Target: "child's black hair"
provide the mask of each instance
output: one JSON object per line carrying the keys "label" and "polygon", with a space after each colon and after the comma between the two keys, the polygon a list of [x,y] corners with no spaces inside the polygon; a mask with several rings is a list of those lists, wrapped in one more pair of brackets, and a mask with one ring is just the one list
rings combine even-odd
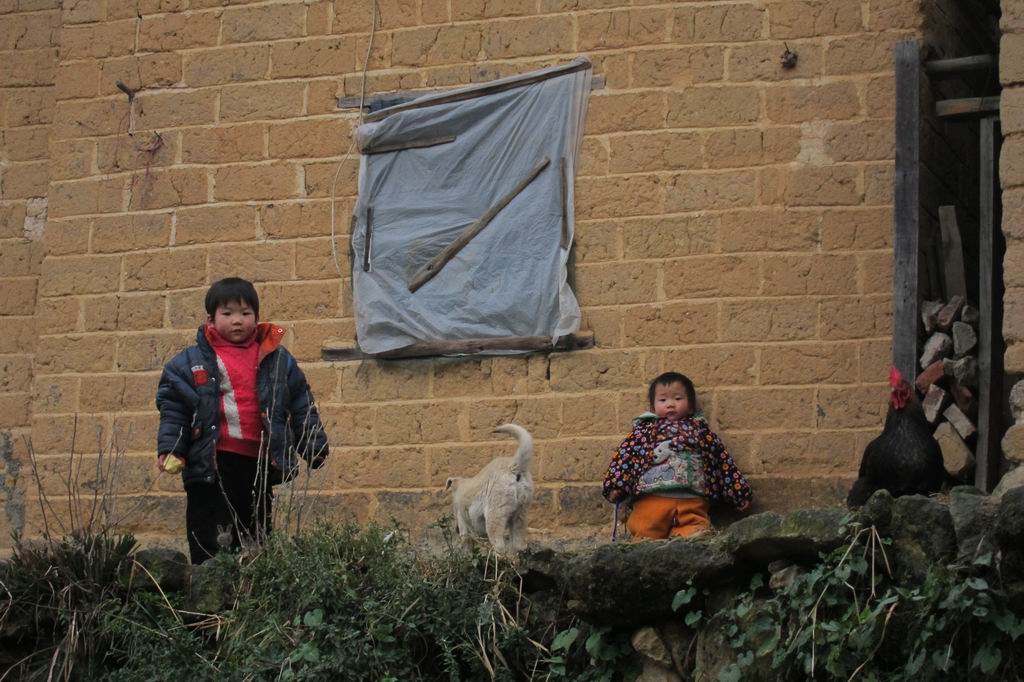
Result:
{"label": "child's black hair", "polygon": [[228,277],[215,282],[206,293],[205,300],[205,309],[212,318],[218,307],[231,302],[243,303],[252,308],[257,319],[259,318],[259,300],[258,295],[252,283],[247,280],[236,277]]}
{"label": "child's black hair", "polygon": [[666,372],[656,377],[650,384],[648,391],[648,399],[650,407],[653,411],[656,386],[666,386],[676,383],[681,383],[687,395],[688,404],[691,415],[697,412],[697,403],[694,384],[687,376],[677,372]]}

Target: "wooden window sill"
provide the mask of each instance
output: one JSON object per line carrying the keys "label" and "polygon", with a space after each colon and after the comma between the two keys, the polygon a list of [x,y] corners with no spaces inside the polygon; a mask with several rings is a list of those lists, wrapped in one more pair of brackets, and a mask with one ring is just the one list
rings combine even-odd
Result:
{"label": "wooden window sill", "polygon": [[594,347],[594,333],[588,330],[581,330],[580,332],[560,337],[553,344],[550,338],[537,336],[525,337],[508,337],[458,340],[437,342],[418,342],[405,347],[377,354],[367,354],[350,342],[328,341],[322,345],[321,358],[326,361],[344,361],[374,359],[402,359],[457,355],[474,355],[486,353],[492,355],[504,353],[515,354],[534,352],[560,352],[586,349]]}

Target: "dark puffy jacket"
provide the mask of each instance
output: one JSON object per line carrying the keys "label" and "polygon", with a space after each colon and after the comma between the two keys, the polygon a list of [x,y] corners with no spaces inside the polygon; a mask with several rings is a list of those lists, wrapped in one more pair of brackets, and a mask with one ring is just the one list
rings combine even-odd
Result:
{"label": "dark puffy jacket", "polygon": [[[196,482],[213,483],[217,475],[215,454],[219,423],[220,377],[215,352],[205,336],[205,325],[198,329],[196,344],[179,353],[166,364],[159,382],[156,401],[160,414],[157,453],[175,453],[186,460],[182,475],[185,485]],[[257,389],[264,430],[263,450],[269,453],[272,484],[291,479],[297,470],[297,454],[314,467],[321,466],[328,453],[327,439],[306,378],[292,355],[279,344],[284,330],[268,323],[260,323],[257,330],[257,339],[260,344]]]}

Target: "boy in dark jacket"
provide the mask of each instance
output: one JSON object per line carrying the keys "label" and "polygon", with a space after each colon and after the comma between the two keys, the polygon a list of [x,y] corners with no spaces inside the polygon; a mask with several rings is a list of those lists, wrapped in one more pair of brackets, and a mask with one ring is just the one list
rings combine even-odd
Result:
{"label": "boy in dark jacket", "polygon": [[259,540],[270,530],[272,486],[296,475],[298,454],[313,468],[321,467],[328,453],[327,440],[308,383],[292,355],[280,343],[285,331],[273,323],[258,323],[259,301],[253,284],[240,278],[225,278],[213,284],[205,296],[207,322],[198,329],[196,343],[176,355],[165,367],[158,386],[156,402],[160,415],[157,449],[160,470],[182,473],[186,496],[186,528],[192,564],[199,564],[227,546],[237,547],[242,539]]}

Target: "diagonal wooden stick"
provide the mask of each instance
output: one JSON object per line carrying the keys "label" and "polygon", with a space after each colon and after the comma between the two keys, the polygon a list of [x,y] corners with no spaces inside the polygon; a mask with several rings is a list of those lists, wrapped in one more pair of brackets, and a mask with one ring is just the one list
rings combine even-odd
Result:
{"label": "diagonal wooden stick", "polygon": [[440,272],[444,265],[457,255],[461,249],[487,226],[499,212],[529,185],[550,163],[550,158],[544,157],[525,177],[518,182],[514,188],[503,196],[476,221],[462,233],[438,255],[416,272],[410,280],[408,287],[410,292],[416,291]]}

